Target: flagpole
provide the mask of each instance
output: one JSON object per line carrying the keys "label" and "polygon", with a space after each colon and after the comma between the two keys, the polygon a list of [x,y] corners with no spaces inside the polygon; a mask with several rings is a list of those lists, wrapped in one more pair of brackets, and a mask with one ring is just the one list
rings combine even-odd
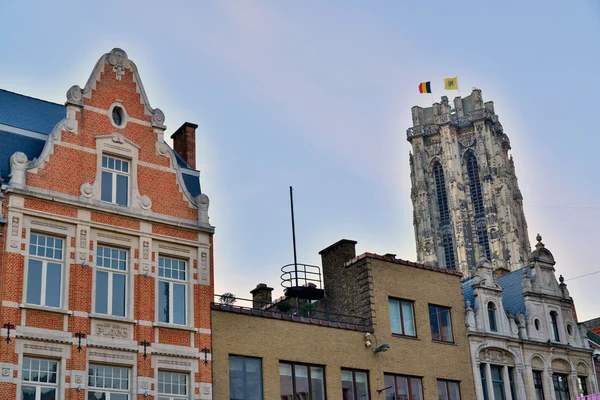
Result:
{"label": "flagpole", "polygon": [[456,77],[457,85],[457,90],[460,98],[461,97],[462,99],[462,95],[461,95],[459,87],[460,87],[458,84],[458,77]]}

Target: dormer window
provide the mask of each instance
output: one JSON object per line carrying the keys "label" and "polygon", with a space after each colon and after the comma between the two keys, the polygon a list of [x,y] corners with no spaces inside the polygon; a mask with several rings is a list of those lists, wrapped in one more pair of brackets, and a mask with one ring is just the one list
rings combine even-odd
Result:
{"label": "dormer window", "polygon": [[105,155],[102,155],[102,174],[101,178],[102,182],[101,189],[101,200],[107,202],[124,206],[128,206],[129,192],[129,183],[130,165],[129,161],[114,157]]}
{"label": "dormer window", "polygon": [[494,303],[493,302],[489,302],[487,307],[488,311],[488,316],[490,329],[493,333],[498,331],[497,327],[496,314],[496,307]]}
{"label": "dormer window", "polygon": [[551,311],[550,313],[551,323],[554,340],[557,342],[561,341],[560,340],[558,328],[557,315],[556,311]]}

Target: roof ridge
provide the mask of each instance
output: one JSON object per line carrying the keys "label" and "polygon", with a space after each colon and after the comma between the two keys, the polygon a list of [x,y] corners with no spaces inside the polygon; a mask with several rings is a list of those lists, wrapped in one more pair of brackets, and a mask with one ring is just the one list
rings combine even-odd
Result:
{"label": "roof ridge", "polygon": [[39,101],[62,107],[66,107],[63,104],[57,103],[42,99],[27,95],[19,93],[4,89],[0,88],[0,91],[16,95],[23,97],[30,98],[30,99]]}

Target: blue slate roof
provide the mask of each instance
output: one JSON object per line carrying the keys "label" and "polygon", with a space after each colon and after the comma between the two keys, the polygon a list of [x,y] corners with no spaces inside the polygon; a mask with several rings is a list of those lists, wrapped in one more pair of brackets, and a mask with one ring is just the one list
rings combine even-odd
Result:
{"label": "blue slate roof", "polygon": [[30,97],[0,89],[0,123],[38,133],[49,134],[53,129],[56,124],[66,116],[66,106]]}
{"label": "blue slate roof", "polygon": [[[509,309],[513,315],[515,315],[520,312],[527,313],[522,290],[522,282],[523,274],[526,274],[531,277],[531,268],[528,266],[523,268],[513,271],[498,278],[498,282],[503,289],[502,296],[503,307],[507,314]],[[463,295],[466,306],[466,301],[470,301],[472,306],[474,303],[474,291],[472,287],[474,281],[474,277],[469,277],[462,281],[463,289]]]}
{"label": "blue slate roof", "polygon": [[[58,122],[66,117],[66,106],[0,89],[0,125],[5,125],[34,133],[30,135],[11,132],[8,128],[0,129],[0,178],[7,182],[10,171],[10,156],[18,151],[24,152],[30,160],[39,157],[46,141],[37,136],[50,134]],[[199,176],[192,175],[183,173],[184,183],[190,194],[194,197],[201,193]],[[175,152],[174,153],[178,164],[182,169],[197,172],[191,169],[187,163]]]}

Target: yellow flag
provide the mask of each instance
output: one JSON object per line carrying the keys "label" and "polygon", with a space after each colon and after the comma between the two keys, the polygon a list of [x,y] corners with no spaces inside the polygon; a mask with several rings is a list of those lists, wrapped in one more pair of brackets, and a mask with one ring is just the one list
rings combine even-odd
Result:
{"label": "yellow flag", "polygon": [[444,81],[444,85],[446,90],[458,90],[458,84],[457,77],[452,77],[454,78],[445,78]]}

